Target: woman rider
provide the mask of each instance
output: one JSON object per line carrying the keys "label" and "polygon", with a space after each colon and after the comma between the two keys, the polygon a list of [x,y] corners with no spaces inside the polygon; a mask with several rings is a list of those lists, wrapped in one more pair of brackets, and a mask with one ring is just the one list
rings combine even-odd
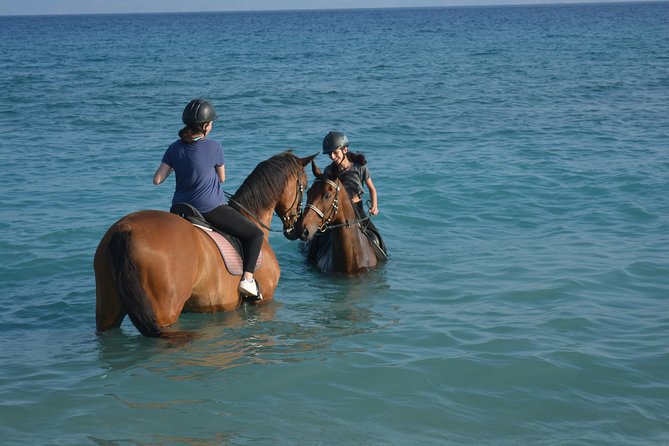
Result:
{"label": "woman rider", "polygon": [[263,232],[254,224],[234,208],[230,206],[220,184],[225,181],[225,167],[224,152],[221,143],[207,138],[213,127],[213,123],[218,117],[211,103],[203,99],[193,99],[184,109],[182,119],[185,126],[179,132],[179,139],[170,145],[164,154],[161,162],[153,177],[153,183],[157,185],[162,183],[173,170],[175,172],[176,184],[172,204],[187,203],[197,209],[209,223],[219,229],[240,239],[243,250],[243,276],[238,290],[247,297],[258,297],[258,288],[253,276],[257,259],[261,250],[264,236]]}
{"label": "woman rider", "polygon": [[386,248],[378,230],[368,217],[363,206],[362,197],[364,193],[363,183],[369,191],[371,202],[370,212],[373,216],[378,214],[378,200],[377,191],[372,181],[366,158],[363,154],[349,151],[349,140],[343,132],[337,131],[331,131],[324,137],[322,145],[323,154],[327,154],[333,162],[324,169],[324,174],[329,175],[337,174],[348,194],[351,199],[357,218],[361,220],[366,219],[362,223],[363,230],[377,239],[383,255],[387,257]]}

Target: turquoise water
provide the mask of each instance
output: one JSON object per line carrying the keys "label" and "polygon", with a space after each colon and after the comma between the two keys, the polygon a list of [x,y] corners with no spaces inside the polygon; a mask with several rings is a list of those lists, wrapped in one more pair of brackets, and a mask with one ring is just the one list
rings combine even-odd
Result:
{"label": "turquoise water", "polygon": [[[139,445],[298,444],[612,444],[668,444],[669,436],[669,3],[265,13],[30,17],[0,17],[0,154],[3,160],[0,231],[0,436],[3,444]],[[176,137],[184,104],[196,95],[212,99],[222,117],[212,136],[225,143],[229,191],[233,192],[257,163],[289,147],[302,157],[318,151],[322,137],[329,129],[342,129],[367,157],[379,195],[380,214],[374,220],[386,239],[392,259],[382,268],[360,277],[323,276],[305,266],[298,244],[273,233],[270,239],[283,269],[274,304],[212,315],[183,315],[177,326],[197,332],[198,339],[180,348],[142,337],[127,320],[119,330],[96,336],[93,253],[106,227],[122,216],[138,209],[168,209],[174,180],[156,188],[150,181],[166,146]]]}

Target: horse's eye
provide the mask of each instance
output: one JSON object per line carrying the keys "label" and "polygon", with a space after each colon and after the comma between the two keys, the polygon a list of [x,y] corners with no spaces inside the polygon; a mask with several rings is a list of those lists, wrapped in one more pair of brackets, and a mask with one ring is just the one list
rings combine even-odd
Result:
{"label": "horse's eye", "polygon": [[329,199],[331,196],[331,194],[330,193],[326,193],[324,197],[325,199]]}

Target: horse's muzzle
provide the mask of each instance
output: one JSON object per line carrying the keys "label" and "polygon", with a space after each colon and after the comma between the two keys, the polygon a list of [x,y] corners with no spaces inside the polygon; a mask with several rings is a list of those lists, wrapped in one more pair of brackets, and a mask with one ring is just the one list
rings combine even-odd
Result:
{"label": "horse's muzzle", "polygon": [[291,228],[284,229],[283,233],[285,237],[289,240],[293,241],[298,239],[299,238],[299,234],[297,230],[293,227],[289,227]]}
{"label": "horse's muzzle", "polygon": [[302,232],[299,234],[299,238],[304,241],[308,241],[311,238],[312,234],[311,235],[308,228],[303,228]]}

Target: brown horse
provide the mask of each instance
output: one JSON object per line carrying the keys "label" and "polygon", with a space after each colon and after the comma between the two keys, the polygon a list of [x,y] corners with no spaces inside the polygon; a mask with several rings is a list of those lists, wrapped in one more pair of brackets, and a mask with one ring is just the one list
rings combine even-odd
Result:
{"label": "brown horse", "polygon": [[307,202],[304,212],[297,222],[294,230],[302,240],[307,241],[307,260],[315,265],[320,272],[340,272],[354,274],[366,271],[377,266],[378,262],[387,258],[384,250],[379,248],[380,236],[376,240],[364,231],[368,218],[358,219],[349,195],[336,174],[328,177],[312,162],[312,170],[315,177],[314,182],[307,192]]}
{"label": "brown horse", "polygon": [[[233,310],[243,302],[237,288],[240,278],[228,272],[218,248],[208,235],[182,217],[163,211],[147,210],[129,214],[112,225],[103,237],[95,253],[94,264],[96,283],[96,327],[99,332],[119,327],[126,314],[143,335],[153,337],[170,336],[162,329],[176,321],[182,312],[210,312]],[[262,250],[262,264],[256,271],[255,277],[265,301],[271,300],[280,276],[280,269],[275,255],[268,241],[270,223],[274,212],[282,218],[284,235],[295,240],[292,229],[301,212],[303,188],[308,184],[304,168],[315,156],[300,158],[289,152],[283,152],[260,163],[246,179],[229,202],[257,224],[265,234]]]}

